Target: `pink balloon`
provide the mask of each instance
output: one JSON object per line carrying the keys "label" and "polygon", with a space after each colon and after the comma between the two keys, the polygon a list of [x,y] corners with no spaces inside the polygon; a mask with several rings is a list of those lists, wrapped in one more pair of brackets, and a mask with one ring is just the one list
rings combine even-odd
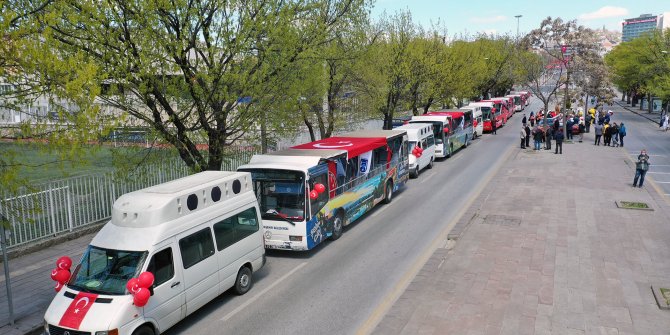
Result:
{"label": "pink balloon", "polygon": [[54,277],[56,277],[53,279],[60,283],[64,283],[68,281],[70,277],[71,273],[67,270],[59,269],[56,273]]}
{"label": "pink balloon", "polygon": [[143,288],[148,288],[152,286],[154,282],[154,275],[150,272],[143,272],[139,275],[138,280],[139,286]]}
{"label": "pink balloon", "polygon": [[133,301],[136,306],[141,307],[142,307],[146,305],[150,297],[150,293],[148,289],[146,288],[140,288],[137,292],[133,297]]}
{"label": "pink balloon", "polygon": [[318,193],[316,190],[313,190],[309,192],[310,199],[314,200],[317,199],[319,194]]}
{"label": "pink balloon", "polygon": [[56,277],[57,273],[59,270],[60,269],[56,268],[51,271],[51,279],[55,281],[57,281]]}
{"label": "pink balloon", "polygon": [[314,189],[319,193],[323,193],[325,190],[325,186],[323,184],[319,183],[317,183],[316,185],[315,183]]}
{"label": "pink balloon", "polygon": [[67,256],[63,256],[58,259],[56,264],[58,269],[68,270],[70,269],[72,264],[72,260]]}
{"label": "pink balloon", "polygon": [[59,282],[57,282],[56,286],[54,288],[56,292],[59,292],[64,286],[64,284]]}
{"label": "pink balloon", "polygon": [[139,280],[136,278],[132,278],[130,279],[129,279],[126,285],[126,290],[127,288],[128,292],[134,295],[140,288],[139,284]]}

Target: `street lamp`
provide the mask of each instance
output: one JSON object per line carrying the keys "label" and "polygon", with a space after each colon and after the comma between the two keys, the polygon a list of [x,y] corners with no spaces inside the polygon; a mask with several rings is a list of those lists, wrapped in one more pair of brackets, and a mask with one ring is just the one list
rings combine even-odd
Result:
{"label": "street lamp", "polygon": [[519,34],[519,19],[523,16],[521,15],[517,15],[513,16],[517,19],[517,32],[516,36],[518,40]]}

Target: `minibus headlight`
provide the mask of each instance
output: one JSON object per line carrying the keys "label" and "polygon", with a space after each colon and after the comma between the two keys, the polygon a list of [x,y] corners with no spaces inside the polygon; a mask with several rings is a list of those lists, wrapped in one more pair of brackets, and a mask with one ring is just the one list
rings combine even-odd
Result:
{"label": "minibus headlight", "polygon": [[96,330],[95,335],[118,335],[118,329],[111,329],[113,330],[103,331],[97,331]]}

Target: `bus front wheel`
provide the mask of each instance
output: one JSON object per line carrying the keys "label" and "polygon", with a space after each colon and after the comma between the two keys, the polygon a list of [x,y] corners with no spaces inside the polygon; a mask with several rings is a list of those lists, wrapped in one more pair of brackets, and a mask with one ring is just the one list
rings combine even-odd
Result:
{"label": "bus front wheel", "polygon": [[392,201],[393,191],[393,186],[391,181],[388,181],[386,184],[385,190],[385,194],[384,201],[383,199],[384,204],[388,204]]}
{"label": "bus front wheel", "polygon": [[464,148],[467,148],[468,144],[468,139],[467,135],[466,135],[464,143]]}

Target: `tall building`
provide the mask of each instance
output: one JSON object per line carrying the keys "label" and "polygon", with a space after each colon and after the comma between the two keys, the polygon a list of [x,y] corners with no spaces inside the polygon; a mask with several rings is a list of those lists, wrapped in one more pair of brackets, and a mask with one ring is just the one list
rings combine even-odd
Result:
{"label": "tall building", "polygon": [[667,29],[670,29],[670,12],[664,12],[663,14],[659,15],[657,24],[657,28],[664,31]]}
{"label": "tall building", "polygon": [[627,19],[621,24],[623,25],[622,32],[622,38],[623,42],[627,42],[642,35],[643,33],[647,32],[652,31],[657,28],[658,24],[658,18],[656,15],[648,14],[643,14],[636,18]]}

